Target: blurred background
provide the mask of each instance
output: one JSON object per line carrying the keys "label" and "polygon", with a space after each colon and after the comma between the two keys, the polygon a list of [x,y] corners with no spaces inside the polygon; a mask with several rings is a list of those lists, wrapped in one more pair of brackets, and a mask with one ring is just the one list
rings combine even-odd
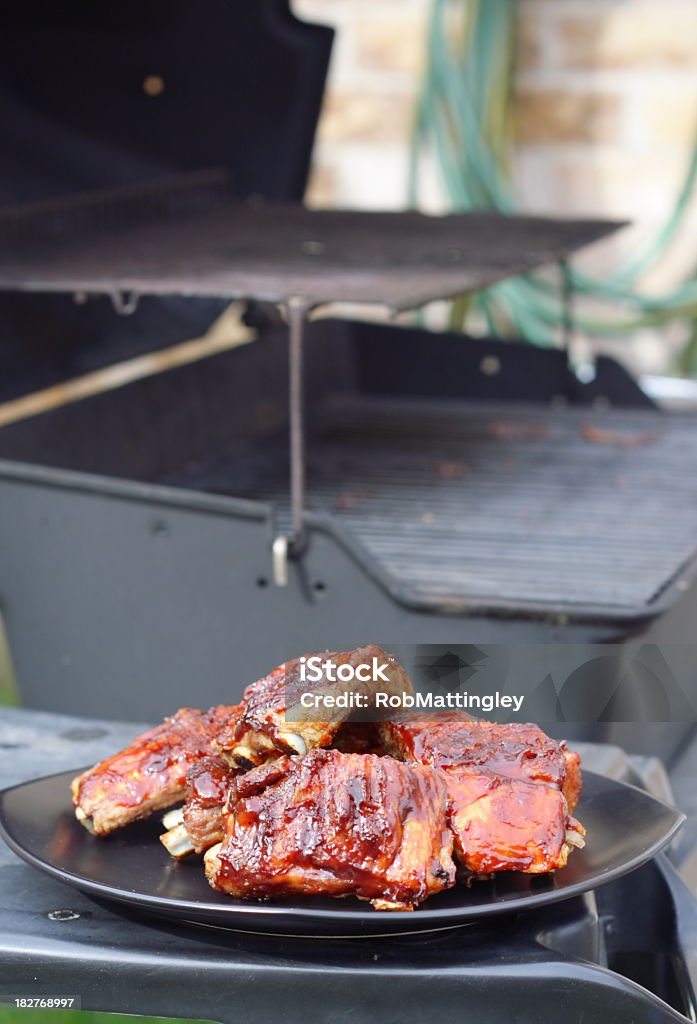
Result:
{"label": "blurred background", "polygon": [[[692,342],[697,295],[691,287],[697,256],[693,242],[697,208],[692,169],[697,128],[697,5],[691,0],[449,0],[296,0],[297,14],[338,27],[328,86],[318,132],[308,198],[310,205],[400,209],[409,197],[427,211],[495,207],[562,216],[600,216],[632,221],[633,227],[581,255],[573,264],[593,280],[579,283],[591,331],[581,332],[581,345],[612,353],[638,373],[693,373],[697,367]],[[535,344],[549,339],[549,323],[530,314],[531,296],[515,294],[510,303],[527,310],[517,330]],[[610,283],[618,285],[610,306],[597,294]],[[418,173],[410,166],[417,141]]]}
{"label": "blurred background", "polygon": [[0,619],[0,705],[14,705],[18,703],[18,695],[10,662],[9,653],[5,639],[4,630]]}

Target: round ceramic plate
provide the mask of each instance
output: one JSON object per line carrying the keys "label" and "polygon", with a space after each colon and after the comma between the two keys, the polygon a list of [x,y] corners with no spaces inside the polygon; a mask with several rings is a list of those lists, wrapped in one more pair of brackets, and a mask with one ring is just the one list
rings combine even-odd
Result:
{"label": "round ceramic plate", "polygon": [[584,771],[584,794],[575,813],[588,830],[585,850],[573,852],[567,867],[554,875],[499,874],[493,881],[479,881],[468,887],[461,885],[432,898],[414,912],[378,912],[360,900],[311,897],[265,902],[240,900],[217,893],[208,886],[199,857],[178,863],[171,860],[157,838],[161,830],[159,816],[99,839],[91,835],[75,820],[68,787],[76,772],[68,772],[17,786],[0,793],[0,834],[20,857],[40,870],[88,894],[151,914],[171,917],[194,924],[282,935],[359,935],[431,930],[469,923],[493,915],[510,914],[573,897],[626,874],[652,858],[671,840],[685,818],[680,812],[640,790]]}

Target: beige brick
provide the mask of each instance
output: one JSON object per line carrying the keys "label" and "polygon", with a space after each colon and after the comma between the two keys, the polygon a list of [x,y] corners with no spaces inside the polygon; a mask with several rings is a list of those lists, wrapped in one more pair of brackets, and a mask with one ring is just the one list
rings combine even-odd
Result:
{"label": "beige brick", "polygon": [[559,31],[562,64],[569,68],[582,69],[603,68],[607,69],[640,68],[656,65],[694,67],[697,62],[697,3],[672,3],[668,0],[658,2],[616,4],[614,8],[595,10],[590,9],[586,15],[564,17],[560,20]]}
{"label": "beige brick", "polygon": [[342,91],[334,90],[328,93],[325,99],[318,134],[322,142],[362,142],[373,141],[377,143],[396,140],[407,140],[413,115],[414,102],[412,97],[375,92]]}
{"label": "beige brick", "polygon": [[672,199],[676,194],[686,164],[674,150],[656,148],[654,152],[634,153],[622,147],[608,148],[598,151],[588,149],[570,154],[559,153],[553,162],[561,187],[558,193],[558,211],[586,215],[601,214],[629,219],[637,223],[658,221],[666,214]]}
{"label": "beige brick", "polygon": [[579,142],[602,142],[615,140],[620,130],[622,113],[622,101],[618,95],[610,93],[578,93],[552,89],[526,89],[518,92],[516,112],[517,137],[521,143],[536,144],[549,144]]}
{"label": "beige brick", "polygon": [[680,89],[657,86],[652,82],[645,90],[641,98],[641,118],[646,142],[675,146],[687,146],[692,144],[697,130],[697,92],[686,87]]}
{"label": "beige brick", "polygon": [[397,9],[393,15],[363,17],[355,23],[356,59],[361,66],[368,69],[398,72],[413,76],[419,76],[424,65],[426,50],[426,18],[417,14],[404,12]]}
{"label": "beige brick", "polygon": [[539,68],[544,62],[544,25],[541,19],[533,15],[525,15],[520,18],[518,27],[517,66],[519,70],[525,71]]}
{"label": "beige brick", "polygon": [[338,188],[342,204],[350,208],[363,209],[398,209],[404,207],[406,200],[406,148],[403,143],[383,144],[359,144],[355,143],[336,147],[333,157],[336,161],[338,176]]}

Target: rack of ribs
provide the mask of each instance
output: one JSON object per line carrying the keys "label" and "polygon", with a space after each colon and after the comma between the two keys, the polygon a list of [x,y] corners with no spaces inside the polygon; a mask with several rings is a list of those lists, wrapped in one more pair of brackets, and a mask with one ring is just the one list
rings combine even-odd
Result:
{"label": "rack of ribs", "polygon": [[433,894],[452,886],[457,876],[452,858],[453,836],[447,824],[447,788],[440,774],[430,767],[401,763],[390,758],[317,749],[300,760],[286,756],[236,777],[227,800],[224,839],[205,854],[206,873],[212,887],[235,896],[263,898],[319,894],[339,897],[352,894],[369,901],[378,909],[410,910]]}
{"label": "rack of ribs", "polygon": [[585,830],[570,814],[581,792],[580,758],[567,752],[565,744],[555,742],[536,726],[528,724],[498,724],[445,716],[437,721],[406,720],[380,723],[378,731],[387,754],[407,761],[430,765],[440,771],[449,788],[450,816],[458,858],[468,871],[478,875],[508,870],[543,874],[565,866],[572,847],[583,847]]}
{"label": "rack of ribs", "polygon": [[[206,711],[185,708],[141,736],[127,748],[75,779],[72,785],[76,816],[88,830],[99,836],[185,800],[184,806],[165,815],[162,843],[175,860],[192,853],[204,854],[206,874],[212,887],[238,897],[265,898],[299,895],[358,896],[380,909],[413,909],[429,896],[455,885],[458,863],[464,875],[488,875],[501,871],[544,873],[563,867],[573,847],[583,847],[584,829],[571,815],[581,793],[580,758],[532,724],[495,724],[458,715],[371,722],[355,719],[355,710],[369,710],[377,689],[402,695],[413,692],[407,675],[395,660],[374,644],[353,650],[320,656],[321,675],[311,683],[301,675],[302,658],[287,662],[247,688],[240,706],[218,706]],[[308,692],[313,698],[335,697],[331,711],[302,708],[301,695]],[[375,659],[387,669],[380,681],[354,671]],[[335,703],[340,695],[360,699]]]}
{"label": "rack of ribs", "polygon": [[[301,695],[308,692],[317,697],[347,695],[364,699],[368,708],[374,699],[375,685],[373,681],[354,678],[347,682],[330,681],[325,674],[316,682],[309,682],[301,678],[301,665],[307,660],[298,658],[278,666],[268,675],[251,684],[244,692],[239,718],[221,731],[214,746],[230,764],[248,768],[284,754],[303,756],[310,750],[329,746],[343,723],[354,713],[355,707],[334,708],[330,720],[316,710],[301,707]],[[321,656],[325,661],[329,659],[337,672],[344,666],[356,667],[371,663],[373,658],[387,665],[388,682],[381,681],[381,689],[391,694],[413,693],[409,677],[396,660],[376,645],[368,645],[345,652],[328,652]]]}
{"label": "rack of ribs", "polygon": [[91,833],[104,835],[160,810],[173,806],[185,797],[188,770],[204,757],[212,753],[212,740],[221,727],[236,717],[238,708],[222,705],[204,711],[185,707],[159,725],[138,737],[124,750],[103,761],[73,780],[72,791],[76,817]]}
{"label": "rack of ribs", "polygon": [[[220,757],[208,757],[192,767],[187,777],[186,800],[183,808],[171,812],[162,819],[167,831],[160,836],[160,840],[172,857],[179,860],[193,853],[201,854],[223,838],[223,811],[228,793],[236,776],[240,774],[242,769],[232,767]],[[371,723],[349,723],[342,724],[333,740],[332,748],[348,753],[370,753],[383,754],[378,744],[377,726]]]}

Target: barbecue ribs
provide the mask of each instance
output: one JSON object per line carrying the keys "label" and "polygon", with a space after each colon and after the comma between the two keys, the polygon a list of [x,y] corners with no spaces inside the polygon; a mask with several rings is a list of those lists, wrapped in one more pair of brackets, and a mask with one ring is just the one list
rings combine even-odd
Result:
{"label": "barbecue ribs", "polygon": [[178,860],[192,853],[202,854],[216,843],[220,842],[223,836],[223,811],[227,795],[239,770],[231,767],[219,757],[206,757],[193,766],[187,776],[185,805],[172,820],[172,826],[159,838],[171,856]]}
{"label": "barbecue ribs", "polygon": [[450,800],[450,823],[454,833],[456,853],[466,869],[479,876],[501,871],[516,871],[533,874],[550,872],[565,866],[572,847],[583,847],[585,831],[579,822],[569,816],[567,801],[560,791],[548,785],[536,785],[486,772],[476,773],[458,768],[442,768],[441,773],[447,783]]}
{"label": "barbecue ribs", "polygon": [[[364,699],[369,707],[374,695],[374,682],[355,679],[348,682],[331,682],[324,674],[318,682],[309,682],[301,679],[301,659],[295,659],[277,667],[267,676],[251,684],[244,693],[239,718],[221,731],[214,746],[231,764],[248,768],[260,764],[283,753],[305,755],[309,750],[329,746],[345,720],[354,713],[356,707],[334,708],[330,717],[326,711],[303,708],[300,703],[301,694],[308,692],[318,696],[346,694]],[[388,665],[389,683],[381,682],[381,690],[395,693],[412,693],[411,683],[404,669],[382,649],[373,644],[346,652],[328,652],[321,657],[330,660],[334,668],[370,664],[373,658]]]}
{"label": "barbecue ribs", "polygon": [[332,741],[331,748],[346,753],[375,754],[382,757],[385,752],[378,731],[378,724],[370,722],[350,721],[343,724]]}
{"label": "barbecue ribs", "polygon": [[450,822],[455,835],[455,848],[462,865],[477,875],[512,869],[527,873],[545,873],[565,866],[572,847],[583,847],[584,828],[569,815],[581,792],[580,759],[532,724],[500,724],[446,716],[436,721],[407,720],[379,723],[378,732],[387,753],[401,759],[434,766],[447,782],[450,800]]}
{"label": "barbecue ribs", "polygon": [[410,910],[432,894],[453,886],[456,875],[452,857],[453,837],[446,821],[447,790],[441,775],[432,768],[402,763],[390,758],[317,749],[300,760],[285,756],[237,777],[229,794],[223,842],[209,850],[205,857],[207,875],[212,887],[236,896],[266,898],[282,896],[320,894],[338,897],[353,894],[372,903],[376,908]]}
{"label": "barbecue ribs", "polygon": [[105,835],[136,820],[144,818],[157,810],[168,808],[185,797],[187,773],[191,767],[212,751],[211,741],[218,730],[237,715],[237,708],[220,705],[205,712],[190,708],[183,708],[156,727],[136,738],[129,747],[107,759],[73,780],[72,789],[76,817],[91,833]]}
{"label": "barbecue ribs", "polygon": [[[227,795],[235,778],[243,770],[231,766],[220,757],[205,758],[190,769],[187,779],[185,807],[169,813],[163,820],[167,830],[159,839],[173,858],[179,860],[193,853],[201,854],[223,838],[223,811]],[[377,728],[373,723],[349,723],[342,724],[333,740],[332,748],[348,753],[383,753],[378,743]]]}
{"label": "barbecue ribs", "polygon": [[501,724],[449,715],[444,715],[435,720],[406,719],[380,723],[377,730],[386,753],[399,758],[440,767],[467,768],[475,772],[482,770],[504,777],[537,783],[545,783],[563,792],[570,810],[574,809],[580,796],[582,785],[579,755],[568,750],[564,741],[558,742],[550,738],[537,725],[515,723]]}
{"label": "barbecue ribs", "polygon": [[[206,874],[212,887],[238,897],[267,898],[298,895],[357,896],[379,909],[412,910],[429,896],[456,884],[456,858],[466,874],[485,875],[501,871],[544,873],[564,867],[573,846],[583,847],[584,828],[570,815],[581,794],[580,758],[530,723],[501,725],[458,715],[370,723],[354,719],[354,711],[370,709],[376,690],[411,694],[411,683],[401,666],[380,648],[370,645],[352,651],[321,655],[322,674],[316,682],[301,678],[302,658],[288,662],[246,689],[241,705],[215,707],[206,712],[186,708],[135,740],[129,747],[75,779],[72,785],[76,816],[88,830],[99,836],[186,799],[185,806],[164,815],[163,845],[176,860],[193,852],[204,854]],[[375,660],[387,666],[385,678],[356,678],[356,669]],[[304,709],[300,697],[309,692],[311,706]]]}

